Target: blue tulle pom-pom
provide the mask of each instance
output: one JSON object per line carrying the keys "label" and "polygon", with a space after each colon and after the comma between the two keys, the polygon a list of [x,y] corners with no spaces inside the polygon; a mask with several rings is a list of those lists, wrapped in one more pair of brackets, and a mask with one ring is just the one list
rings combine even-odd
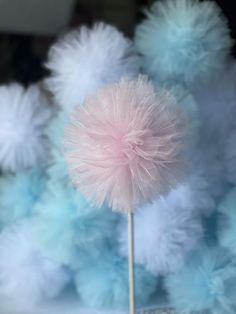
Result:
{"label": "blue tulle pom-pom", "polygon": [[0,179],[0,228],[8,224],[16,222],[19,219],[24,218],[32,214],[33,206],[37,201],[40,197],[45,188],[46,179],[45,175],[41,169],[32,169],[25,171],[21,171],[15,174],[10,174],[5,176]]}
{"label": "blue tulle pom-pom", "polygon": [[236,255],[236,187],[234,187],[226,196],[218,208],[219,214],[220,212],[218,227],[218,238],[221,245],[229,250],[232,254]]}
{"label": "blue tulle pom-pom", "polygon": [[100,208],[95,208],[89,204],[81,194],[70,185],[67,186],[56,183],[50,184],[49,182],[47,191],[36,205],[35,210],[37,214],[34,219],[34,230],[41,245],[52,258],[60,263],[68,265],[73,264],[73,259],[78,249],[96,250],[100,249],[101,244],[106,237],[111,237],[114,232],[114,227],[116,222],[117,216],[105,205]]}
{"label": "blue tulle pom-pom", "polygon": [[236,282],[236,259],[223,249],[218,247],[212,248],[203,248],[191,256],[185,266],[180,272],[167,276],[166,281],[165,281],[171,304],[177,311],[185,313],[197,313],[224,314],[235,313],[236,299],[235,300]]}
{"label": "blue tulle pom-pom", "polygon": [[[93,259],[88,259],[82,268],[77,271],[75,279],[75,283],[77,291],[81,299],[86,306],[99,309],[123,309],[128,308],[129,300],[128,268],[128,261],[125,259],[120,257],[112,250],[107,252],[103,250],[100,258]],[[144,306],[150,299],[157,287],[158,279],[150,274],[143,268],[139,266],[135,266],[136,286],[136,296],[137,306]]]}
{"label": "blue tulle pom-pom", "polygon": [[68,184],[70,182],[70,178],[68,174],[68,167],[64,155],[64,135],[66,126],[69,120],[69,116],[67,112],[60,110],[57,114],[51,121],[49,126],[47,130],[47,136],[51,144],[51,158],[48,164],[47,171],[48,176],[50,181],[55,183],[59,181],[63,182]]}
{"label": "blue tulle pom-pom", "polygon": [[211,78],[223,68],[232,45],[232,42],[226,20],[222,15],[220,9],[213,1],[183,0],[162,0],[156,2],[147,14],[147,18],[137,27],[135,40],[138,51],[142,54],[142,62],[143,70],[153,78],[158,81],[174,80],[188,85]]}
{"label": "blue tulle pom-pom", "polygon": [[47,129],[47,136],[49,139],[53,148],[59,150],[61,152],[64,144],[64,136],[65,128],[67,124],[69,121],[69,115],[65,111],[59,110],[56,115],[51,121]]}
{"label": "blue tulle pom-pom", "polygon": [[169,90],[170,92],[175,98],[177,102],[178,107],[180,107],[187,119],[188,123],[188,134],[186,135],[188,142],[188,143],[187,147],[195,145],[198,142],[200,129],[201,125],[198,106],[195,100],[193,95],[185,88],[179,84],[173,84],[170,82],[165,82],[163,85],[165,89]]}
{"label": "blue tulle pom-pom", "polygon": [[70,184],[71,180],[71,179],[68,172],[68,166],[65,159],[64,155],[58,150],[56,149],[52,149],[51,154],[52,157],[46,170],[46,172],[49,178],[49,180],[51,184],[55,183],[56,185],[59,181],[62,184],[66,184],[66,185]]}
{"label": "blue tulle pom-pom", "polygon": [[[33,236],[31,228],[31,219],[27,218],[17,223],[5,228],[0,234],[0,310],[1,313],[13,313],[17,311],[19,313],[33,313],[37,312],[37,308],[43,303],[58,296],[65,288],[71,279],[71,275],[68,269],[48,258],[38,247]],[[4,302],[7,306],[4,311]]]}

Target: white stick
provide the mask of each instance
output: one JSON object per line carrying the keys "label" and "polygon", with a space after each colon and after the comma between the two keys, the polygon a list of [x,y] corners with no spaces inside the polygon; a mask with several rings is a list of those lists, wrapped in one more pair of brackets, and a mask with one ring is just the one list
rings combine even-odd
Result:
{"label": "white stick", "polygon": [[129,292],[130,308],[129,313],[131,314],[135,314],[136,310],[135,305],[135,282],[134,263],[134,223],[133,214],[134,213],[130,212],[128,214],[128,234],[129,254]]}

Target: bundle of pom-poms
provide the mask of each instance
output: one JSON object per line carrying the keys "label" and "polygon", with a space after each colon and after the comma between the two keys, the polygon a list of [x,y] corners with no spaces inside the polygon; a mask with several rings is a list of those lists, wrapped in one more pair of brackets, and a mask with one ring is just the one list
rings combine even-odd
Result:
{"label": "bundle of pom-poms", "polygon": [[[112,91],[123,84],[150,84],[161,104],[171,104],[186,122],[185,136],[178,153],[184,161],[184,169],[178,169],[178,160],[171,160],[175,165],[175,171],[182,173],[177,182],[167,187],[154,185],[147,188],[156,196],[152,202],[141,204],[134,214],[135,240],[135,288],[138,307],[158,306],[163,303],[181,313],[234,314],[236,310],[236,150],[234,143],[236,139],[236,62],[230,54],[233,44],[227,22],[220,9],[213,1],[185,0],[159,0],[146,10],[144,20],[137,26],[133,42],[112,26],[99,23],[90,28],[83,26],[63,36],[51,47],[46,65],[51,74],[43,82],[26,88],[17,83],[0,86],[0,172],[0,313],[20,312],[31,313],[47,304],[57,304],[59,300],[73,297],[72,307],[78,306],[78,313],[94,313],[98,310],[105,313],[127,312],[129,301],[127,225],[126,217],[110,210],[111,203],[104,201],[102,186],[104,179],[114,185],[112,193],[116,195],[117,187],[112,172],[102,170],[109,161],[102,159],[106,155],[95,156],[96,147],[90,151],[82,146],[82,152],[93,163],[95,157],[100,158],[101,170],[91,175],[77,171],[77,177],[81,190],[72,180],[65,152],[67,128],[74,110],[87,114],[84,104],[89,104],[89,114],[93,116],[93,107],[96,103],[107,106],[117,96],[111,92],[106,98],[101,98],[107,89]],[[174,122],[170,121],[160,126],[164,144],[158,148],[162,157],[175,154],[163,145],[174,142],[170,130]],[[97,191],[96,199],[102,199],[99,205],[86,199],[88,187],[82,185],[85,177],[96,185]],[[133,140],[140,130],[138,114],[131,120]],[[136,97],[145,105],[155,96],[148,94],[143,95],[141,87]],[[164,171],[157,174],[163,179],[159,182],[169,182],[164,169],[169,166],[159,159]],[[145,176],[144,168],[131,168],[139,178]],[[130,106],[123,103],[123,116],[130,116]],[[112,133],[112,116],[107,115],[111,119],[104,122]],[[102,136],[102,130],[97,127],[94,137]],[[127,194],[127,181],[119,191]],[[162,106],[159,115],[165,114]],[[94,108],[94,114],[101,110]]]}

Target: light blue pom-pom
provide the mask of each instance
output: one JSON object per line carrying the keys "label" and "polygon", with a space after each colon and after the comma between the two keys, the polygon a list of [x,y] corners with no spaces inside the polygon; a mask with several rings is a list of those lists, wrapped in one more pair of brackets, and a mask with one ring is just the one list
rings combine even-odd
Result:
{"label": "light blue pom-pom", "polygon": [[173,84],[170,82],[165,82],[163,85],[164,88],[170,91],[170,92],[175,98],[178,106],[183,112],[187,119],[188,127],[188,131],[187,138],[188,142],[186,146],[189,148],[189,146],[193,146],[198,142],[201,123],[199,115],[199,112],[197,104],[192,94],[185,88],[179,84]]}
{"label": "light blue pom-pom", "polygon": [[168,80],[178,81],[188,85],[210,79],[223,69],[230,50],[232,46],[232,42],[226,20],[222,15],[220,9],[213,1],[183,0],[161,0],[156,2],[147,14],[147,18],[137,27],[135,39],[136,46],[142,57],[142,62],[143,70],[155,80],[162,82]]}
{"label": "light blue pom-pom", "polygon": [[81,194],[70,185],[66,186],[59,183],[48,184],[47,192],[43,196],[40,201],[35,207],[37,214],[34,219],[34,230],[40,244],[50,257],[59,262],[68,265],[73,264],[74,255],[78,249],[99,250],[105,238],[113,236],[117,217],[109,208],[105,205],[100,208],[96,208],[90,205]]}
{"label": "light blue pom-pom", "polygon": [[49,139],[53,148],[59,150],[61,152],[64,144],[64,138],[65,128],[66,126],[69,122],[69,116],[67,112],[60,110],[62,111],[58,111],[56,116],[52,119],[47,129],[47,136]]}
{"label": "light blue pom-pom", "polygon": [[234,187],[226,196],[221,203],[218,208],[219,214],[220,212],[218,227],[218,238],[221,245],[229,250],[232,254],[236,255],[236,187]]}
{"label": "light blue pom-pom", "polygon": [[63,154],[58,150],[56,149],[52,149],[51,154],[51,159],[46,170],[46,172],[49,178],[50,183],[55,183],[61,182],[61,184],[65,184],[68,185],[71,181],[71,179],[68,172],[68,165]]}
{"label": "light blue pom-pom", "polygon": [[222,248],[216,247],[205,247],[196,252],[189,259],[185,266],[180,272],[167,276],[165,282],[171,304],[177,311],[188,314],[191,313],[201,314],[205,313],[212,314],[231,314],[235,313],[236,299],[235,300],[236,282],[236,262],[235,258]]}
{"label": "light blue pom-pom", "polygon": [[71,180],[68,174],[68,167],[64,155],[64,135],[66,126],[69,121],[69,116],[67,112],[60,110],[57,114],[51,121],[49,126],[47,130],[47,136],[51,144],[51,158],[48,164],[47,171],[48,176],[50,181],[55,183],[59,181],[68,184]]}
{"label": "light blue pom-pom", "polygon": [[[106,251],[108,252],[103,252],[99,259],[89,259],[84,263],[84,267],[77,271],[75,278],[75,285],[80,298],[87,307],[99,309],[128,309],[129,299],[128,268],[128,261],[125,259],[120,257],[113,251]],[[150,299],[157,287],[158,279],[149,273],[143,268],[139,266],[135,266],[136,292],[136,299],[138,307],[144,306]]]}
{"label": "light blue pom-pom", "polygon": [[46,181],[46,177],[41,169],[31,169],[33,170],[21,171],[15,174],[10,174],[5,176],[0,179],[0,227],[6,226],[8,224],[16,222],[19,219],[24,218],[32,214],[33,209],[34,205],[38,200],[43,192],[45,188]]}

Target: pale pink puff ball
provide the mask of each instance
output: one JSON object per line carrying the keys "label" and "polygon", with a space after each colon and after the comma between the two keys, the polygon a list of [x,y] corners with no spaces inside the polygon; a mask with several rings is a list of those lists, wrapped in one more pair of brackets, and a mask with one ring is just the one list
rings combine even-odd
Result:
{"label": "pale pink puff ball", "polygon": [[66,132],[66,141],[68,150],[66,154],[69,167],[74,183],[91,202],[100,207],[106,199],[113,209],[125,212],[131,211],[146,202],[150,202],[155,195],[165,193],[178,182],[182,168],[182,162],[179,157],[181,150],[184,133],[184,120],[177,108],[175,100],[167,91],[160,89],[156,91],[143,75],[134,80],[122,80],[118,83],[106,87],[100,90],[96,96],[89,97],[83,105],[76,108],[72,117],[72,121]]}

